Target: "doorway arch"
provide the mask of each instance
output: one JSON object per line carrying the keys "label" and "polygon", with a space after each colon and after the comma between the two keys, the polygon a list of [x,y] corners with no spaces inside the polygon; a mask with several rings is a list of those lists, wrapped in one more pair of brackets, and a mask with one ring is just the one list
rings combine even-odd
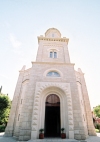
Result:
{"label": "doorway arch", "polygon": [[[34,104],[33,111],[32,124],[31,139],[35,139],[39,138],[39,130],[43,128],[45,133],[45,107],[46,109],[45,105],[46,99],[50,94],[55,94],[59,97],[60,101],[60,120],[61,120],[60,122],[61,128],[65,128],[66,137],[69,138],[69,115],[71,115],[67,113],[69,113],[68,102],[67,98],[68,100],[69,98],[70,92],[66,92],[66,89],[64,89],[65,87],[68,88],[68,84],[64,83],[65,84],[55,83],[57,84],[53,83],[47,83],[49,82],[43,83],[45,84],[39,82],[37,85],[38,86],[35,93]],[[71,111],[72,109],[70,105]]]}
{"label": "doorway arch", "polygon": [[45,103],[45,137],[60,137],[60,127],[61,129],[60,122],[61,124],[60,119],[60,98],[55,94],[51,94],[47,96]]}

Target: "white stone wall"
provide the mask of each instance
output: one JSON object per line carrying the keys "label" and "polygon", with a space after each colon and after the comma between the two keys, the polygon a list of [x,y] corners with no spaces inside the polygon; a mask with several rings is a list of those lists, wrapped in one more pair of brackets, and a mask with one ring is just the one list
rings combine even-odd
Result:
{"label": "white stone wall", "polygon": [[[68,49],[68,39],[66,38],[61,38],[61,34],[58,30],[53,28],[54,29],[50,29],[45,33],[45,37],[42,36],[38,37],[38,41],[39,45],[36,61],[37,62],[32,62],[32,68],[25,70],[25,68],[22,69],[20,73],[16,88],[11,110],[8,124],[5,133],[6,136],[10,136],[12,135],[16,137],[21,141],[26,141],[30,139],[37,139],[39,136],[39,130],[40,128],[44,128],[45,106],[45,100],[47,96],[53,93],[59,96],[61,105],[60,107],[61,121],[61,128],[64,127],[65,129],[66,134],[67,138],[72,139],[72,138],[79,139],[86,139],[87,135],[95,135],[91,114],[91,111],[86,86],[83,74],[81,71],[76,72],[74,69],[74,64],[70,63],[70,61]],[[60,77],[52,77],[46,76],[49,71],[57,71],[60,75]],[[49,53],[51,49],[55,49],[57,52],[57,58],[49,58]]]}
{"label": "white stone wall", "polygon": [[85,120],[84,124],[85,130],[87,135],[96,135],[96,134],[93,123],[91,111],[90,103],[88,94],[86,85],[84,77],[84,75],[81,70],[82,69],[78,69],[78,72],[76,72],[76,78],[79,91],[80,96],[79,94],[82,109],[82,113],[84,116],[83,115],[84,119],[82,120]]}
{"label": "white stone wall", "polygon": [[93,123],[92,112],[91,114],[92,111],[91,110],[89,98],[86,85],[84,77],[84,74],[81,75],[82,87],[84,99],[85,110],[86,114],[87,122],[88,134],[91,136],[95,136],[96,134],[95,129]]}
{"label": "white stone wall", "polygon": [[[64,37],[65,38],[61,38],[61,36],[59,32],[60,31],[58,31],[55,29],[50,29],[46,32],[45,37],[38,37],[39,46],[38,47],[38,51],[37,55],[36,62],[49,62],[64,63],[70,63],[70,59],[68,49],[68,40],[70,40]],[[50,52],[51,50],[55,50],[57,53],[57,58],[53,59],[55,58],[50,58],[49,55],[50,57]],[[52,36],[53,34],[53,38]]]}
{"label": "white stone wall", "polygon": [[73,116],[72,100],[71,98],[70,85],[69,83],[65,83],[49,82],[37,82],[36,87],[35,97],[33,109],[32,125],[31,138],[34,139],[35,139],[39,137],[39,129],[44,128],[45,112],[45,101],[47,96],[51,94],[55,94],[59,96],[60,100],[60,104],[61,104],[60,108],[61,114],[61,128],[63,128],[64,126],[67,138],[74,138],[74,133]]}
{"label": "white stone wall", "polygon": [[13,135],[15,122],[16,117],[17,107],[19,103],[20,102],[18,102],[21,89],[22,82],[23,78],[24,71],[22,71],[24,70],[20,71],[19,77],[17,83],[15,91],[14,96],[12,103],[10,114],[7,126],[5,132],[5,136],[12,136]]}
{"label": "white stone wall", "polygon": [[26,81],[22,82],[21,93],[20,91],[19,102],[17,108],[16,117],[15,118],[14,131],[14,136],[19,137],[20,124],[20,120],[22,111],[23,103],[25,99],[25,97],[27,94],[27,92],[29,80],[24,80]]}

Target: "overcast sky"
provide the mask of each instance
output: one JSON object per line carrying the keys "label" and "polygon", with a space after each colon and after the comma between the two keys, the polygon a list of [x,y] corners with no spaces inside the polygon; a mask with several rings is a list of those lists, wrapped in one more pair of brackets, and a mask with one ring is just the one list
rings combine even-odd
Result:
{"label": "overcast sky", "polygon": [[2,93],[9,94],[10,98],[13,98],[15,88],[18,77],[19,71],[26,64],[27,68],[31,67],[31,61],[35,61],[38,45],[37,36],[42,35],[46,32],[46,30],[53,27],[58,29],[61,33],[63,37],[69,38],[69,51],[72,64],[75,63],[75,69],[81,68],[85,75],[86,82],[90,100],[91,107],[97,106],[96,105],[100,104],[100,0],[0,0],[0,86],[3,85]]}

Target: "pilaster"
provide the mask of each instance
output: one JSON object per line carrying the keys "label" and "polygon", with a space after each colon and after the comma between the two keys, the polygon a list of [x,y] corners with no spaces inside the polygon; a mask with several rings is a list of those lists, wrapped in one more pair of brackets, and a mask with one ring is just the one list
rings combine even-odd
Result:
{"label": "pilaster", "polygon": [[90,105],[90,103],[89,99],[86,85],[83,73],[81,76],[82,88],[84,101],[86,116],[87,120],[87,124],[88,134],[91,136],[95,136],[96,134],[95,129],[93,123],[92,113]]}
{"label": "pilaster", "polygon": [[13,136],[15,122],[15,118],[18,104],[19,96],[20,96],[21,86],[23,78],[24,71],[25,69],[25,65],[20,72],[19,75],[16,87],[13,99],[10,113],[9,118],[9,120],[7,126],[5,130],[5,136]]}

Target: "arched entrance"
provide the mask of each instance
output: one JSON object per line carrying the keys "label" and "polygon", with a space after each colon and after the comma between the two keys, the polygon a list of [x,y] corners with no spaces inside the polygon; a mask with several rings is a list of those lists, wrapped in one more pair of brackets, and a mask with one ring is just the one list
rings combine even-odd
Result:
{"label": "arched entrance", "polygon": [[51,95],[47,96],[45,103],[45,137],[59,137],[60,135],[60,100],[58,96],[54,94],[49,94]]}

